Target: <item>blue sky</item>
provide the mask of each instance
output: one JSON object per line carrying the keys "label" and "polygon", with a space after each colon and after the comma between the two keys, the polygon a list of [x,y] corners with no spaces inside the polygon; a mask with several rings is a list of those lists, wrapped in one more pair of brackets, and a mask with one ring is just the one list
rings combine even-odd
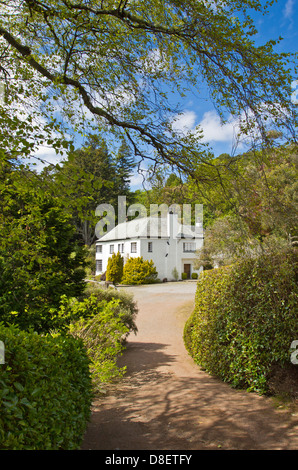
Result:
{"label": "blue sky", "polygon": [[[254,14],[254,18],[258,34],[254,37],[257,44],[263,44],[271,39],[278,39],[280,35],[283,39],[282,43],[276,46],[276,52],[298,52],[298,0],[290,0],[286,1],[278,1],[266,16]],[[214,151],[215,155],[226,152],[232,154],[235,150],[234,146],[235,122],[232,120],[228,123],[222,126],[219,118],[210,101],[198,100],[190,97],[185,103],[184,114],[179,121],[180,126],[189,129],[193,129],[196,125],[200,124],[203,128],[206,140],[210,143]]]}
{"label": "blue sky", "polygon": [[[209,143],[216,157],[222,153],[234,154],[241,153],[242,147],[236,146],[235,135],[236,122],[232,119],[227,123],[222,125],[212,103],[207,99],[197,97],[190,94],[185,98],[185,102],[183,107],[184,113],[179,119],[176,124],[177,129],[183,130],[193,130],[198,124],[202,127],[206,141]],[[260,45],[271,39],[277,39],[281,36],[284,40],[276,46],[276,52],[298,52],[298,0],[291,0],[283,1],[279,0],[274,6],[270,8],[269,13],[264,16],[260,14],[254,14],[253,16],[258,33],[254,38],[257,44]],[[141,178],[135,175],[132,180],[133,185],[132,189],[138,189]]]}
{"label": "blue sky", "polygon": [[[228,124],[221,125],[220,120],[214,109],[212,103],[207,99],[201,99],[189,93],[185,98],[182,104],[183,108],[183,114],[175,124],[177,129],[192,130],[199,124],[202,128],[206,139],[212,147],[213,151],[216,156],[222,153],[240,153],[241,149],[235,148],[235,123],[232,119]],[[296,52],[298,41],[298,0],[291,0],[283,1],[279,0],[274,6],[270,7],[269,13],[264,16],[260,14],[253,15],[258,33],[255,37],[256,44],[262,44],[271,39],[276,39],[281,35],[284,39],[276,48],[276,52]],[[50,162],[56,162],[55,154],[50,149],[40,148],[36,155]],[[132,190],[136,189],[140,187],[140,182],[142,178],[136,174],[132,179]]]}

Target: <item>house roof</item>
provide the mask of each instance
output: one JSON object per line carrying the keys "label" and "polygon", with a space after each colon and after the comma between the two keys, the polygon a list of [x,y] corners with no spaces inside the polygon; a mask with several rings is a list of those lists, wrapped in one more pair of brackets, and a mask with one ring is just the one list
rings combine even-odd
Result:
{"label": "house roof", "polygon": [[[168,217],[145,217],[143,218],[137,218],[133,220],[119,224],[104,235],[98,240],[103,241],[108,241],[138,238],[169,238],[170,234],[169,232]],[[177,222],[177,238],[194,238],[195,234],[195,226],[183,225]]]}

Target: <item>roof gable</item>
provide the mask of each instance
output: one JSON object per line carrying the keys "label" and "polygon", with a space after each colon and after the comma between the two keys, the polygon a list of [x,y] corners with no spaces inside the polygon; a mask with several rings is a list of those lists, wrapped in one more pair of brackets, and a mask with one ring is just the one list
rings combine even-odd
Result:
{"label": "roof gable", "polygon": [[[100,238],[99,241],[110,241],[139,238],[169,238],[170,234],[169,221],[168,217],[146,217],[142,218],[137,218],[126,222],[120,223]],[[187,225],[182,225],[177,222],[176,231],[176,238],[194,238],[196,233],[195,230],[195,226]]]}

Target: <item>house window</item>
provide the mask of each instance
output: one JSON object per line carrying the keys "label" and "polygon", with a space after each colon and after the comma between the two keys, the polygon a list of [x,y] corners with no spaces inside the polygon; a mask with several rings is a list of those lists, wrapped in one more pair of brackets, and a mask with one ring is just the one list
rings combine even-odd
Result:
{"label": "house window", "polygon": [[121,246],[121,252],[124,253],[124,243],[122,243]]}
{"label": "house window", "polygon": [[152,242],[148,242],[148,252],[152,252],[153,251],[152,246]]}
{"label": "house window", "polygon": [[184,242],[186,243],[183,243],[183,252],[194,252],[196,251],[196,247],[195,243],[188,242]]}
{"label": "house window", "polygon": [[96,260],[96,271],[101,272],[102,272],[102,260]]}
{"label": "house window", "polygon": [[131,253],[137,253],[137,243],[135,242],[131,242]]}
{"label": "house window", "polygon": [[121,244],[118,244],[118,251],[120,254],[121,250]]}
{"label": "house window", "polygon": [[111,245],[110,246],[110,254],[114,253],[114,244],[113,244]]}
{"label": "house window", "polygon": [[96,245],[96,253],[102,253],[102,245]]}

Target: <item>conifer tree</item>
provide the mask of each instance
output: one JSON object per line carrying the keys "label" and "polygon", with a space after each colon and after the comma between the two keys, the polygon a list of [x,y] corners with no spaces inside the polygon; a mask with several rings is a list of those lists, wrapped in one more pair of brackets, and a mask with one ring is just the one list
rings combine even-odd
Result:
{"label": "conifer tree", "polygon": [[124,262],[123,258],[119,252],[115,253],[112,254],[112,255],[108,260],[106,278],[107,281],[111,282],[115,285],[120,283],[122,279],[123,273],[123,266]]}

